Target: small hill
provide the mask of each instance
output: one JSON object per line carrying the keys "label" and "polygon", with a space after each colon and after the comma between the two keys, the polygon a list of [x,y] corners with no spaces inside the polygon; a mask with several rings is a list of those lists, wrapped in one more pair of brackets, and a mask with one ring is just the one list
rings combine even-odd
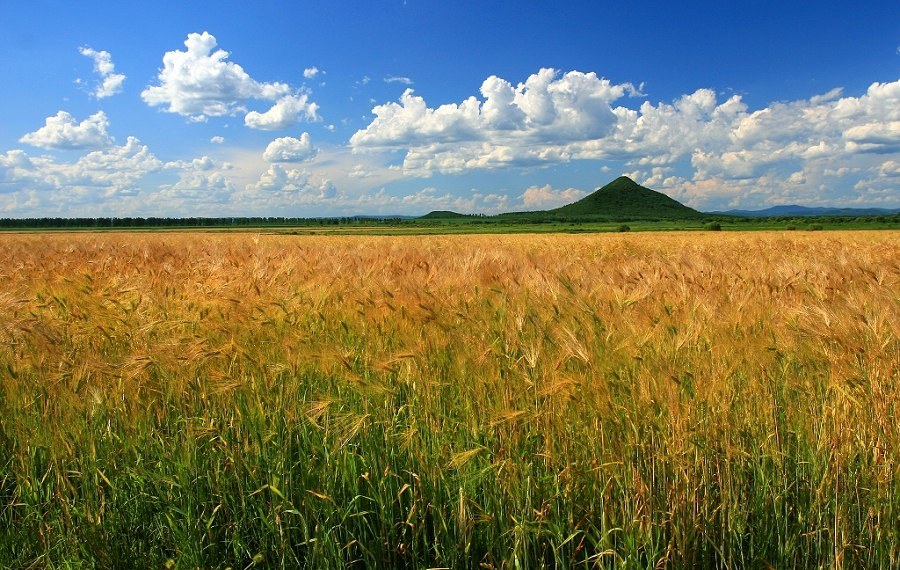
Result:
{"label": "small hill", "polygon": [[464,214],[457,213],[452,211],[448,211],[436,210],[438,211],[433,211],[418,218],[423,220],[432,219],[453,219],[471,217]]}
{"label": "small hill", "polygon": [[686,206],[666,195],[642,186],[625,176],[621,176],[577,202],[546,212],[561,217],[588,217],[644,219],[677,219],[703,217],[702,213]]}

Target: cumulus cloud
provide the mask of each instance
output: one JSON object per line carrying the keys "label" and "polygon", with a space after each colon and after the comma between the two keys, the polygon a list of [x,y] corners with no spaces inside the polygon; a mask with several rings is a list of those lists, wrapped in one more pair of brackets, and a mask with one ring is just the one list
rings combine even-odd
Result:
{"label": "cumulus cloud", "polygon": [[321,71],[316,67],[314,66],[309,68],[304,69],[303,74],[304,78],[308,79],[312,79],[316,77]]}
{"label": "cumulus cloud", "polygon": [[598,138],[608,134],[617,121],[609,104],[634,88],[629,84],[615,85],[593,73],[570,72],[560,77],[553,69],[543,69],[515,87],[503,79],[493,76],[483,82],[481,91],[484,101],[471,97],[459,104],[448,104],[432,109],[410,89],[406,90],[398,103],[389,103],[374,107],[375,118],[370,125],[353,136],[350,143],[358,147],[405,146],[423,142],[490,141],[550,142]]}
{"label": "cumulus cloud", "polygon": [[22,191],[34,191],[36,186],[43,186],[44,173],[39,173],[43,166],[52,163],[51,159],[36,159],[29,156],[25,151],[17,149],[8,151],[4,154],[0,154],[0,193],[8,193]]}
{"label": "cumulus cloud", "polygon": [[228,163],[223,163],[206,156],[187,161],[176,161],[165,163],[165,169],[178,173],[178,180],[174,183],[161,185],[153,198],[166,200],[170,207],[174,204],[179,206],[196,205],[206,206],[226,203],[230,201],[232,194],[237,190],[237,186],[229,177],[227,173],[233,167]]}
{"label": "cumulus cloud", "polygon": [[214,144],[224,144],[225,140],[225,138],[221,136],[215,136],[211,137],[210,142]]}
{"label": "cumulus cloud", "polygon": [[268,111],[261,113],[253,111],[245,114],[245,126],[260,130],[282,130],[294,125],[302,118],[309,120],[321,120],[317,114],[318,104],[309,101],[306,93],[297,93],[280,98]]}
{"label": "cumulus cloud", "polygon": [[264,160],[268,162],[301,162],[309,160],[315,157],[317,153],[317,149],[313,146],[309,133],[303,132],[299,138],[289,137],[283,137],[273,140],[267,147],[263,155]]}
{"label": "cumulus cloud", "polygon": [[216,50],[217,43],[216,38],[207,32],[189,34],[185,43],[186,51],[168,51],[163,58],[163,68],[158,75],[158,84],[147,87],[141,94],[143,100],[150,106],[162,106],[165,111],[182,115],[193,121],[204,121],[208,117],[233,115],[247,111],[245,104],[252,100],[267,100],[277,102],[265,113],[252,112],[247,115],[246,124],[254,128],[267,129],[283,128],[302,117],[316,119],[316,104],[308,102],[307,94],[295,93],[288,84],[277,82],[261,82],[254,79],[238,64],[227,60],[230,54],[220,49]]}
{"label": "cumulus cloud", "polygon": [[472,96],[457,105],[453,103],[431,108],[409,88],[397,102],[374,107],[375,119],[365,128],[354,134],[350,142],[355,149],[376,148],[407,149],[405,168],[410,173],[455,172],[476,168],[488,168],[512,164],[528,164],[570,160],[573,153],[565,145],[580,141],[598,140],[611,134],[619,120],[609,103],[637,91],[630,83],[615,84],[592,73],[571,72],[561,75],[554,69],[543,69],[516,86],[496,76],[486,78],[481,87],[482,100]]}
{"label": "cumulus cloud", "polygon": [[900,161],[896,160],[888,160],[882,164],[879,168],[879,174],[883,177],[900,177]]}
{"label": "cumulus cloud", "polygon": [[[19,215],[48,215],[52,213],[65,216],[125,215],[185,215],[189,212],[218,215],[229,208],[238,187],[231,174],[233,165],[205,156],[191,160],[161,161],[135,137],[128,137],[126,144],[88,153],[73,161],[61,161],[48,156],[31,156],[23,150],[13,150],[0,155],[0,209]],[[164,182],[173,175],[177,177],[174,182]]]}
{"label": "cumulus cloud", "polygon": [[543,186],[532,186],[526,189],[520,196],[523,206],[528,209],[550,209],[565,205],[576,201],[586,196],[586,192],[577,188],[555,189],[548,184]]}
{"label": "cumulus cloud", "polygon": [[[881,165],[900,156],[900,81],[872,84],[864,94],[850,97],[839,87],[807,99],[774,103],[752,111],[738,94],[721,100],[713,90],[701,88],[668,102],[642,102],[636,109],[616,102],[627,96],[643,96],[641,87],[626,83],[616,84],[590,73],[544,69],[516,85],[493,75],[481,84],[480,97],[472,96],[459,102],[433,106],[409,89],[396,101],[373,107],[374,119],[350,138],[353,151],[400,151],[403,158],[400,168],[407,175],[458,174],[480,169],[549,165],[577,160],[617,161],[640,171],[645,180],[673,194],[685,190],[701,201],[720,202],[736,195],[757,199],[773,196],[782,186],[791,197],[806,202],[839,197],[839,192],[826,179],[842,167],[846,177],[869,181],[886,178]],[[871,193],[885,186],[867,182],[864,190]]]}
{"label": "cumulus cloud", "polygon": [[144,145],[135,137],[129,137],[123,146],[114,146],[90,152],[74,162],[59,162],[48,156],[33,157],[21,150],[12,150],[0,156],[0,185],[12,192],[30,191],[34,192],[49,191],[59,192],[63,200],[70,200],[80,196],[108,197],[139,192],[138,182],[147,175],[162,169],[163,163]]}
{"label": "cumulus cloud", "polygon": [[287,207],[291,206],[317,204],[333,200],[337,194],[336,189],[330,180],[315,177],[307,170],[282,166],[278,164],[271,164],[267,170],[263,172],[255,183],[250,184],[236,197],[240,200],[265,203],[270,206]]}
{"label": "cumulus cloud", "polygon": [[171,161],[164,164],[164,168],[185,171],[209,171],[221,165],[217,161],[207,156],[203,156],[189,161],[177,160],[179,161]]}
{"label": "cumulus cloud", "polygon": [[481,86],[482,99],[474,98],[433,108],[408,89],[397,102],[374,107],[375,120],[350,138],[353,148],[405,150],[404,169],[412,174],[451,173],[480,168],[562,162],[578,159],[626,160],[645,165],[664,165],[688,158],[699,168],[706,167],[737,176],[754,176],[760,167],[793,160],[811,160],[841,152],[892,151],[900,136],[897,106],[900,96],[900,82],[873,85],[863,97],[842,97],[840,88],[807,100],[776,104],[751,112],[737,94],[720,103],[714,91],[701,88],[670,103],[643,103],[637,110],[611,104],[620,98],[639,91],[630,84],[614,84],[591,73],[571,72],[564,74],[545,69],[516,86],[498,77],[489,77]]}
{"label": "cumulus cloud", "polygon": [[900,121],[891,121],[889,122],[879,122],[867,123],[851,127],[843,132],[843,138],[849,142],[850,148],[866,152],[874,152],[883,153],[900,151]]}
{"label": "cumulus cloud", "polygon": [[59,111],[56,115],[46,118],[44,126],[35,131],[21,137],[20,142],[38,147],[50,149],[77,149],[102,148],[112,144],[112,139],[107,133],[108,120],[104,112],[100,111],[78,123],[74,117],[65,111]]}
{"label": "cumulus cloud", "polygon": [[326,215],[381,214],[385,215],[406,214],[422,214],[434,210],[452,210],[464,213],[498,213],[509,210],[511,205],[510,198],[504,194],[483,192],[474,189],[462,195],[432,187],[428,187],[404,193],[393,193],[382,187],[374,191],[356,191],[338,187],[328,178],[304,169],[274,163],[254,181],[232,196],[232,204],[240,204],[243,212],[251,211],[263,214],[276,208],[294,215]]}
{"label": "cumulus cloud", "polygon": [[108,97],[123,91],[123,84],[126,78],[125,74],[115,73],[115,67],[112,61],[111,55],[105,51],[98,51],[86,46],[79,48],[80,54],[91,58],[94,63],[94,71],[100,79],[91,95],[99,99]]}
{"label": "cumulus cloud", "polygon": [[[812,182],[836,175],[844,176],[878,170],[878,163],[884,159],[873,155],[888,155],[900,152],[900,81],[892,83],[875,83],[860,97],[844,97],[841,89],[834,89],[823,95],[804,100],[775,104],[751,113],[741,113],[714,130],[728,134],[728,139],[698,140],[693,146],[691,161],[696,170],[694,178],[755,179],[764,178],[783,181],[786,187],[805,185],[816,187]],[[820,193],[811,198],[822,198]]]}

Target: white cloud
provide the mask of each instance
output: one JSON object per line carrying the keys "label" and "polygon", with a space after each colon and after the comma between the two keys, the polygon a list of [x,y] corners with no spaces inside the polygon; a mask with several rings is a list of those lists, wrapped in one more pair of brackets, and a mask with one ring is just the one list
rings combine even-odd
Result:
{"label": "white cloud", "polygon": [[78,123],[74,117],[65,111],[60,111],[54,116],[46,118],[44,126],[33,132],[25,135],[19,141],[33,146],[51,149],[76,149],[101,148],[112,144],[112,139],[107,133],[108,120],[104,112],[100,111]]}
{"label": "white cloud", "polygon": [[317,153],[317,149],[312,144],[311,139],[308,133],[304,132],[299,139],[292,137],[283,137],[273,140],[267,147],[263,155],[264,160],[268,162],[301,162],[309,160],[315,157]]}
{"label": "white cloud", "polygon": [[259,201],[265,203],[270,207],[276,206],[281,207],[315,204],[334,199],[336,195],[336,189],[330,180],[317,178],[312,175],[306,170],[287,167],[277,164],[271,164],[268,169],[261,174],[257,182],[250,184],[236,197],[240,200]]}
{"label": "white cloud", "polygon": [[[180,160],[163,163],[135,137],[129,137],[126,144],[88,153],[74,161],[63,162],[47,156],[30,156],[22,150],[13,150],[0,155],[0,210],[19,215],[39,216],[54,215],[68,216],[203,215],[221,215],[237,204],[231,200],[238,187],[232,175],[233,165],[205,156],[191,160]],[[178,178],[173,182],[164,182],[173,175]]]}
{"label": "white cloud", "polygon": [[[374,106],[374,119],[349,140],[354,151],[401,151],[404,175],[458,174],[483,169],[559,164],[575,160],[619,161],[630,167],[639,169],[647,182],[697,203],[771,199],[781,187],[795,201],[839,200],[852,182],[866,180],[859,191],[883,200],[886,184],[870,182],[885,178],[880,165],[900,158],[900,81],[872,84],[862,96],[847,96],[840,87],[808,99],[775,103],[752,111],[737,94],[721,102],[711,89],[699,89],[669,102],[645,102],[635,109],[614,104],[624,96],[641,96],[642,88],[625,83],[616,85],[591,73],[571,72],[563,74],[545,68],[517,85],[492,75],[481,85],[480,96],[434,107],[408,89],[397,102]],[[835,187],[832,174],[843,167],[850,181]]]}
{"label": "white cloud", "polygon": [[897,152],[900,148],[900,121],[892,121],[888,122],[873,122],[854,126],[844,131],[843,136],[845,140],[850,141],[851,148],[867,152]]}
{"label": "white cloud", "polygon": [[164,168],[177,172],[179,177],[175,183],[160,185],[158,191],[154,193],[153,200],[165,200],[169,209],[174,205],[181,207],[191,205],[200,205],[207,206],[217,204],[225,204],[229,202],[233,193],[237,190],[236,184],[228,177],[227,172],[233,167],[228,163],[221,163],[207,156],[203,156],[189,161],[177,161],[166,163]]}
{"label": "white cloud", "polygon": [[405,150],[404,169],[411,174],[449,173],[511,165],[565,162],[575,159],[610,159],[662,165],[693,157],[698,165],[716,161],[737,176],[753,175],[757,166],[799,159],[810,160],[832,155],[846,145],[850,152],[891,150],[898,139],[898,83],[873,85],[865,96],[840,98],[840,88],[809,100],[777,104],[751,113],[738,95],[719,103],[714,92],[703,88],[670,103],[644,103],[636,110],[609,105],[619,98],[638,91],[631,84],[613,84],[592,74],[572,72],[560,76],[552,70],[542,70],[517,86],[497,77],[489,77],[481,87],[482,100],[471,97],[461,103],[431,108],[409,89],[395,102],[374,107],[375,120],[350,138],[354,149],[396,149]]}
{"label": "white cloud", "polygon": [[361,212],[369,214],[395,214],[422,215],[433,210],[449,210],[469,214],[494,214],[510,210],[509,197],[503,194],[482,192],[474,190],[463,196],[456,195],[450,192],[445,192],[433,187],[427,187],[417,191],[401,195],[391,194],[382,187],[374,192],[366,192],[356,195],[338,193],[327,205],[335,211],[352,212]]}
{"label": "white cloud", "polygon": [[573,154],[565,145],[580,141],[597,140],[612,134],[618,120],[609,103],[637,90],[630,84],[615,84],[592,73],[571,72],[561,75],[553,69],[543,69],[517,86],[495,76],[487,78],[480,88],[484,101],[471,97],[458,104],[447,104],[430,109],[424,100],[409,89],[401,96],[399,103],[389,103],[374,107],[375,119],[365,128],[354,134],[350,142],[355,149],[407,149],[404,168],[411,173],[458,172],[474,168],[488,168],[512,164],[528,164],[570,160]]}
{"label": "white cloud", "polygon": [[214,144],[224,144],[225,140],[225,138],[221,136],[215,136],[211,137],[210,142]]}
{"label": "white cloud", "polygon": [[737,115],[733,121],[717,128],[730,136],[727,141],[702,139],[693,145],[692,163],[695,168],[694,181],[719,180],[721,185],[743,179],[759,187],[770,187],[769,201],[778,199],[779,192],[800,203],[844,202],[851,203],[856,198],[842,190],[848,183],[835,184],[834,177],[859,179],[870,175],[866,193],[879,186],[875,181],[884,175],[881,164],[900,153],[900,81],[892,83],[874,83],[861,97],[842,97],[843,91],[839,88],[809,99],[784,103],[776,103],[758,111]]}
{"label": "white cloud", "polygon": [[528,209],[550,209],[572,203],[586,196],[586,192],[575,188],[555,189],[548,184],[543,186],[532,186],[526,189],[520,196],[523,206]]}
{"label": "white cloud", "polygon": [[304,69],[303,74],[304,78],[308,79],[312,79],[316,77],[321,71],[316,67],[314,66],[309,68]]}
{"label": "white cloud", "polygon": [[164,164],[165,169],[172,169],[184,171],[191,171],[195,172],[200,171],[209,171],[220,166],[222,166],[217,161],[207,156],[193,159],[190,161],[171,161]]}
{"label": "white cloud", "polygon": [[99,99],[105,98],[123,91],[123,84],[126,78],[125,74],[115,73],[115,67],[112,61],[111,55],[105,51],[98,51],[86,46],[84,46],[78,49],[81,54],[92,59],[94,63],[94,71],[99,75],[100,80],[93,92],[93,96]]}
{"label": "white cloud", "polygon": [[134,137],[128,137],[126,144],[90,152],[74,162],[59,162],[48,156],[32,157],[21,150],[12,150],[0,156],[0,186],[5,186],[8,192],[34,191],[39,192],[57,192],[61,201],[71,201],[77,198],[92,197],[96,198],[132,194],[139,191],[138,182],[148,174],[159,171],[164,164],[152,154],[147,147]]}
{"label": "white cloud", "polygon": [[644,186],[660,190],[670,189],[684,183],[684,179],[678,176],[673,175],[674,168],[670,167],[657,166],[653,166],[648,171],[640,169],[624,174]]}
{"label": "white cloud", "polygon": [[900,161],[896,160],[890,160],[883,163],[879,168],[879,173],[881,177],[900,177]]}
{"label": "white cloud", "polygon": [[373,172],[367,169],[363,164],[355,164],[351,170],[347,174],[349,177],[358,179],[371,178],[377,175]]}
{"label": "white cloud", "polygon": [[416,146],[430,142],[451,142],[476,139],[478,135],[476,122],[479,114],[479,102],[471,97],[459,105],[449,104],[436,109],[429,109],[422,98],[414,95],[412,89],[407,89],[400,98],[400,104],[393,103],[377,106],[372,110],[376,117],[366,129],[359,131],[352,136],[350,141],[353,146],[378,148]]}
{"label": "white cloud", "polygon": [[[413,85],[413,82],[409,77],[388,75],[389,76],[384,77],[384,83],[400,83],[406,85]],[[368,83],[368,77],[364,77],[363,84]]]}
{"label": "white cloud", "polygon": [[52,160],[48,158],[32,158],[24,151],[17,149],[8,151],[4,154],[0,154],[0,193],[8,193],[25,190],[33,191],[38,187],[44,187],[44,173],[40,172],[45,165],[52,164]]}
{"label": "white cloud", "polygon": [[372,197],[371,202],[380,198],[383,211],[385,207],[392,208],[396,211],[417,214],[422,214],[436,210],[451,210],[459,213],[470,214],[494,214],[510,210],[509,197],[503,194],[493,193],[486,193],[474,190],[463,196],[454,195],[448,192],[441,194],[438,189],[429,187],[413,193],[398,197],[392,197],[377,193]]}
{"label": "white cloud", "polygon": [[309,120],[320,120],[317,113],[318,105],[309,101],[306,93],[297,93],[280,98],[265,114],[253,111],[246,114],[245,119],[245,126],[260,130],[279,130],[286,129],[296,124],[302,118]]}
{"label": "white cloud", "polygon": [[[348,148],[315,148],[308,134],[273,139],[263,152],[225,148],[235,168],[207,157],[164,164],[136,139],[115,147],[102,111],[80,122],[64,111],[47,118],[43,127],[20,138],[21,142],[47,149],[85,149],[82,157],[70,161],[14,149],[0,155],[0,208],[58,211],[72,205],[108,203],[111,212],[128,204],[184,205],[191,212],[252,211],[266,215],[301,206],[310,214],[383,213],[421,213],[434,209],[490,213],[515,209],[545,209],[571,202],[585,195],[580,189],[538,185],[506,195],[457,188],[463,179],[445,186],[398,194],[413,181],[390,186],[404,176],[467,173],[480,170],[551,165],[578,160],[603,160],[587,169],[604,181],[604,171],[629,172],[638,181],[703,210],[764,206],[778,203],[900,206],[897,184],[900,171],[900,81],[872,84],[865,93],[847,94],[839,87],[807,99],[777,102],[752,110],[738,95],[723,99],[710,89],[698,89],[667,102],[630,101],[643,90],[628,83],[617,84],[591,73],[542,70],[517,84],[491,75],[472,96],[438,106],[407,88],[398,101],[375,106],[368,125],[354,134]],[[273,130],[318,118],[318,108],[307,91],[279,83],[259,83],[226,57],[209,34],[192,34],[173,64],[160,72],[159,84],[144,91],[145,100],[161,94],[176,95],[155,104],[195,120],[240,113],[248,127]],[[305,170],[287,163],[307,161]],[[225,137],[211,137],[210,142],[222,144]]]}
{"label": "white cloud", "polygon": [[823,170],[823,175],[833,177],[842,177],[848,175],[855,170],[847,167],[840,167],[835,169],[827,168]]}
{"label": "white cloud", "polygon": [[[251,100],[266,100],[284,102],[278,110],[270,109],[265,119],[261,119],[261,124],[274,124],[291,115],[291,105],[299,102],[301,97],[293,95],[289,85],[278,82],[269,83],[256,81],[238,64],[227,60],[229,53],[220,49],[213,51],[217,44],[215,37],[206,32],[189,34],[185,43],[186,51],[175,50],[166,53],[163,58],[163,68],[158,75],[158,84],[147,87],[141,94],[143,100],[150,106],[163,106],[165,111],[182,115],[196,121],[202,121],[209,117],[232,115],[246,111],[244,104]],[[305,109],[309,110],[305,94],[301,99]],[[294,111],[295,118],[299,111]]]}

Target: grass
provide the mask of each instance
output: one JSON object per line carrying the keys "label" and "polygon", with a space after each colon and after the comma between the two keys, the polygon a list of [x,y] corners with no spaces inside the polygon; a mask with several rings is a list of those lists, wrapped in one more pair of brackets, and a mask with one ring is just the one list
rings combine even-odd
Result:
{"label": "grass", "polygon": [[[462,218],[458,219],[435,219],[410,223],[361,226],[260,228],[242,231],[267,232],[294,235],[375,235],[394,236],[417,235],[508,234],[585,234],[618,232],[623,224],[618,221],[567,222],[551,221],[497,221],[489,218],[484,220]],[[822,224],[805,222],[798,224],[781,220],[754,219],[750,220],[707,222],[703,219],[687,220],[627,221],[630,231],[641,232],[706,231],[708,223],[718,223],[723,231],[755,232],[762,231],[797,231],[836,230],[840,231],[855,230],[898,230],[900,224],[893,222],[882,223],[873,221],[862,223],[836,219]]]}
{"label": "grass", "polygon": [[0,566],[15,568],[281,568],[403,567],[494,568],[814,567],[891,568],[900,565],[900,486],[898,480],[900,354],[900,233],[884,232],[707,232],[639,234],[385,237],[162,233],[0,235]]}

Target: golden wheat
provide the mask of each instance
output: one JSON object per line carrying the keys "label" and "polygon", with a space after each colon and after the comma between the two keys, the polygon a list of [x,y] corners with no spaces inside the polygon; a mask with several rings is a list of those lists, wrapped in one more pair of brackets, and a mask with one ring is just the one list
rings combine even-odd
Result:
{"label": "golden wheat", "polygon": [[0,236],[0,447],[2,454],[0,561],[12,565],[117,565],[173,559],[180,567],[251,563],[258,554],[287,565],[462,565],[743,566],[751,564],[889,566],[899,563],[898,408],[900,384],[900,233],[884,231],[813,233],[657,233],[580,236],[291,236],[187,233],[9,234]]}

